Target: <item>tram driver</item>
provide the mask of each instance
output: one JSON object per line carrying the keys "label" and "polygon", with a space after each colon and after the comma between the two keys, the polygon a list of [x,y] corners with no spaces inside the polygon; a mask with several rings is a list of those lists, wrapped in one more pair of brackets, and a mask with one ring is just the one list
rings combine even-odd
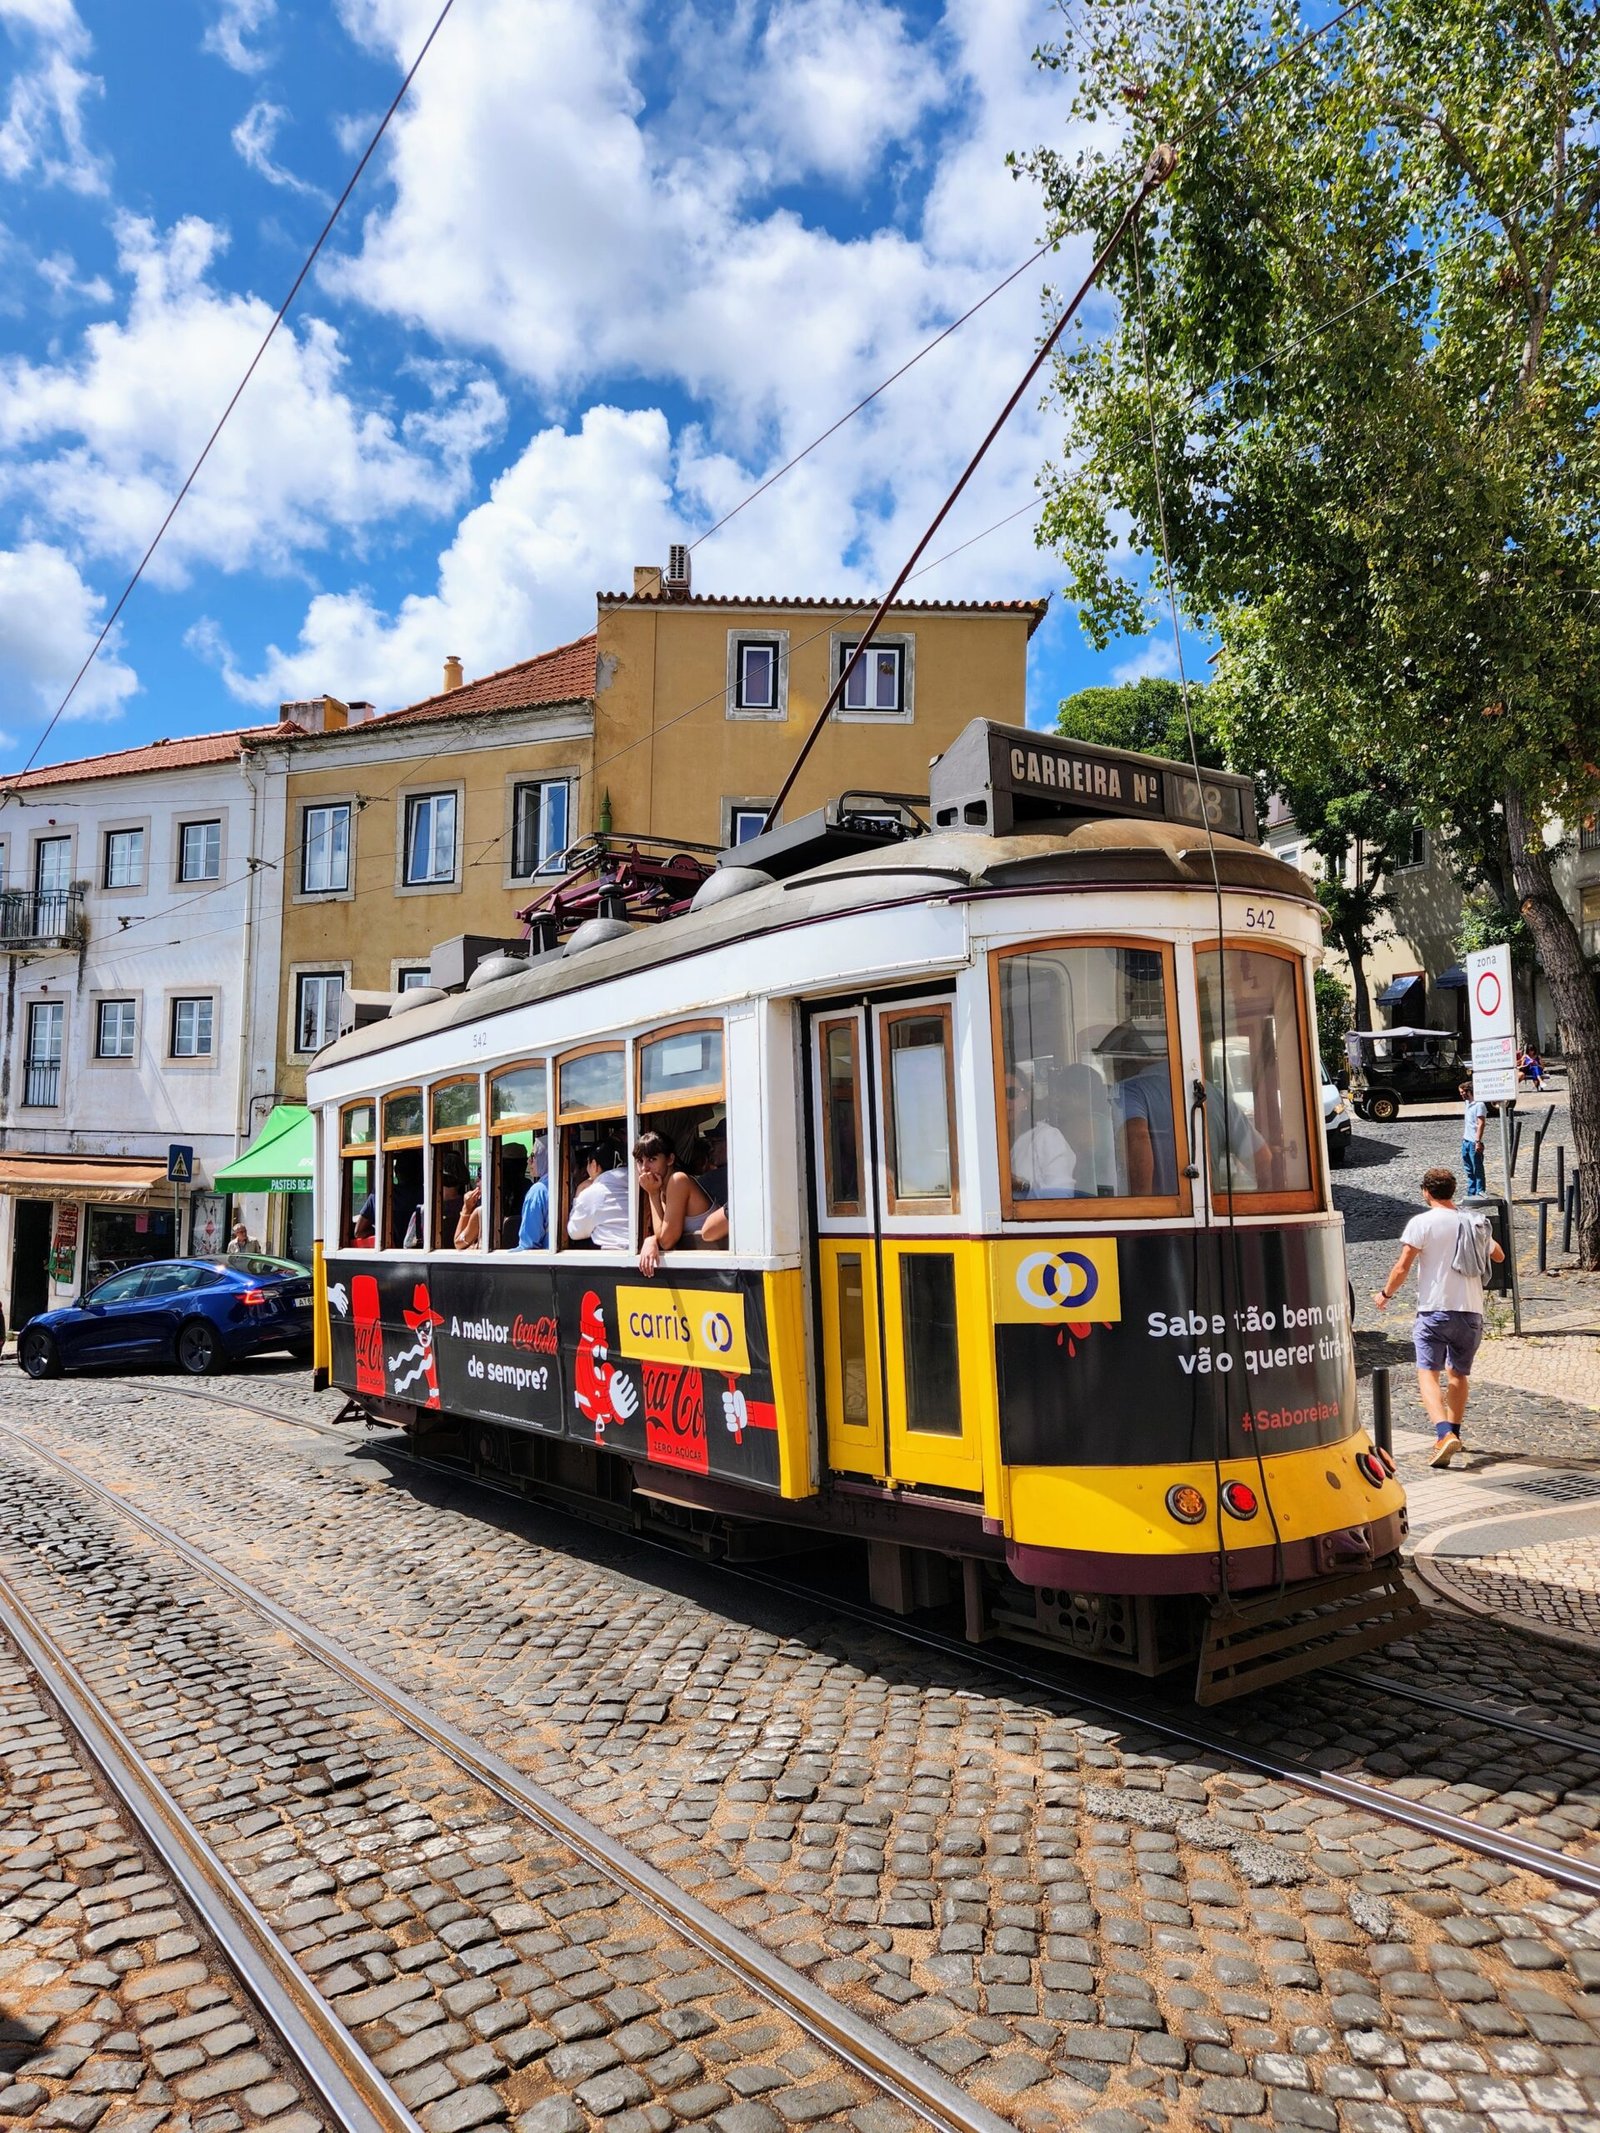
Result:
{"label": "tram driver", "polygon": [[1013,1194],[1017,1198],[1057,1199],[1073,1196],[1076,1188],[1074,1154],[1061,1130],[1046,1117],[1040,1117],[1033,1080],[1016,1067],[1006,1072],[1005,1084]]}

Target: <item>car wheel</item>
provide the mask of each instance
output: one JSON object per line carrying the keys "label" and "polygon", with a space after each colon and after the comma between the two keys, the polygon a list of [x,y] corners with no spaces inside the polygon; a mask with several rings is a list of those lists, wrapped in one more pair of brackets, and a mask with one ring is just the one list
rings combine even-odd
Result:
{"label": "car wheel", "polygon": [[176,1359],[181,1369],[191,1375],[206,1375],[218,1373],[225,1365],[226,1355],[216,1331],[205,1319],[190,1319],[180,1328],[175,1345]]}
{"label": "car wheel", "polygon": [[1397,1097],[1387,1093],[1381,1093],[1369,1098],[1366,1115],[1375,1122],[1388,1124],[1398,1118],[1400,1111],[1400,1105]]}
{"label": "car wheel", "polygon": [[56,1378],[62,1374],[63,1367],[57,1344],[49,1334],[42,1331],[31,1331],[24,1334],[19,1345],[18,1360],[25,1374],[36,1380]]}

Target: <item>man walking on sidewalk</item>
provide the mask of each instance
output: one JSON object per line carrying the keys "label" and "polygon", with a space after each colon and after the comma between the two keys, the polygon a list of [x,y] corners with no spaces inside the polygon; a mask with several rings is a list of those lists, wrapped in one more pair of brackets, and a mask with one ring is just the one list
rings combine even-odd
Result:
{"label": "man walking on sidewalk", "polygon": [[1474,1097],[1473,1080],[1469,1077],[1460,1084],[1460,1093],[1464,1101],[1462,1155],[1468,1198],[1486,1194],[1484,1146],[1488,1105]]}
{"label": "man walking on sidewalk", "polygon": [[1420,1397],[1437,1436],[1430,1465],[1444,1468],[1461,1448],[1461,1428],[1468,1400],[1471,1368],[1483,1334],[1483,1283],[1488,1265],[1502,1261],[1505,1253],[1489,1233],[1486,1218],[1465,1214],[1454,1205],[1456,1179],[1447,1169],[1429,1169],[1419,1183],[1427,1211],[1408,1222],[1402,1234],[1400,1253],[1382,1288],[1374,1292],[1374,1302],[1382,1311],[1402,1286],[1413,1264],[1418,1262],[1418,1309],[1413,1328]]}

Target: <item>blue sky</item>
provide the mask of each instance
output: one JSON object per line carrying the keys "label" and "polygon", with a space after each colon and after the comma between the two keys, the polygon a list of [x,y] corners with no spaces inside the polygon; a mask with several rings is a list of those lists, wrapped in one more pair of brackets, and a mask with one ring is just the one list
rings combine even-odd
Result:
{"label": "blue sky", "polygon": [[[1037,197],[1003,168],[1007,149],[1067,135],[1062,80],[1029,64],[1061,18],[1034,0],[693,0],[666,12],[633,0],[458,0],[400,115],[179,517],[41,761],[274,717],[278,701],[326,691],[392,708],[435,690],[447,652],[481,674],[592,628],[594,595],[698,533],[1029,253],[1041,235]],[[0,0],[0,748],[8,765],[27,755],[226,399],[435,13],[434,0]],[[871,595],[891,576],[1025,364],[1041,319],[1041,289],[1082,272],[1080,249],[1031,270],[870,410],[694,554],[698,590]],[[1029,716],[1044,724],[1071,687],[1171,665],[1161,637],[1094,655],[1059,597],[1033,648]],[[1060,579],[1023,513],[916,584],[927,598],[1054,594]],[[1027,504],[1054,425],[1023,408],[933,548],[940,555]]]}

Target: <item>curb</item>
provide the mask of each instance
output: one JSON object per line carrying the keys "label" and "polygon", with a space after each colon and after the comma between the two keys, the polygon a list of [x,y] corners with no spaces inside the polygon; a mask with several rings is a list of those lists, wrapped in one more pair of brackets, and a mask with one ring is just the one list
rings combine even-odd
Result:
{"label": "curb", "polygon": [[[1431,1593],[1465,1612],[1523,1632],[1557,1647],[1593,1658],[1600,1653],[1600,1639],[1560,1630],[1518,1617],[1508,1618],[1503,1612],[1454,1588],[1445,1574],[1431,1566],[1428,1560],[1445,1540],[1467,1533],[1512,1524],[1532,1523],[1547,1518],[1570,1517],[1576,1505],[1566,1504],[1509,1516],[1506,1512],[1460,1520],[1428,1535],[1405,1558],[1406,1566]],[[1600,1503],[1595,1504],[1596,1521],[1600,1526]]]}

